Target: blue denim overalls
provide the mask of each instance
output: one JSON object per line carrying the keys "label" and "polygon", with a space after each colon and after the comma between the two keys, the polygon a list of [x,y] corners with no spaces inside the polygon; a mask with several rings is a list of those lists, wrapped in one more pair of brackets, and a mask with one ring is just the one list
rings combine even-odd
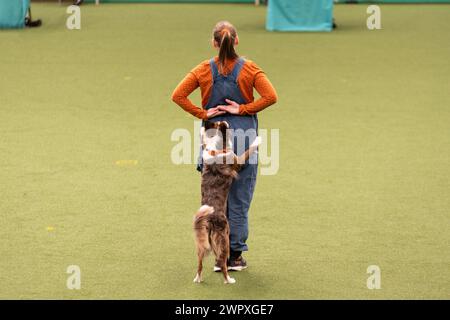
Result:
{"label": "blue denim overalls", "polygon": [[[229,193],[227,205],[227,213],[230,229],[230,247],[232,251],[248,251],[246,241],[248,237],[248,213],[256,182],[257,170],[257,153],[254,153],[243,167],[239,174],[239,178],[233,181]],[[205,109],[213,108],[219,105],[228,105],[225,99],[231,100],[244,105],[246,102],[242,96],[237,80],[240,72],[245,62],[244,58],[239,58],[234,67],[231,73],[226,76],[219,73],[213,58],[210,63],[213,81],[213,85],[211,95]],[[213,121],[227,121],[233,131],[233,142],[234,152],[238,155],[242,154],[254,140],[257,136],[258,122],[256,115],[239,115],[225,114],[210,119]],[[197,169],[201,171],[201,163],[200,161]],[[238,141],[242,141],[241,145],[238,149]],[[242,144],[245,138],[245,148]],[[243,131],[247,131],[245,136]]]}

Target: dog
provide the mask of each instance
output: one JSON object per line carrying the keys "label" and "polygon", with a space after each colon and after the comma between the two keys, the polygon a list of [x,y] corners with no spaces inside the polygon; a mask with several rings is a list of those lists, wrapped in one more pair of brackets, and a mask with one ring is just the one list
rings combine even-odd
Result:
{"label": "dog", "polygon": [[202,205],[195,215],[193,224],[195,236],[195,240],[198,259],[198,267],[194,282],[198,283],[202,282],[203,259],[208,253],[212,251],[216,258],[217,265],[221,267],[225,284],[231,284],[237,281],[228,275],[227,262],[230,252],[229,236],[230,232],[228,222],[226,215],[228,193],[234,179],[238,178],[238,172],[249,158],[257,149],[258,146],[261,142],[261,138],[257,137],[247,150],[241,156],[237,156],[233,151],[232,141],[228,123],[224,121],[215,122],[207,121],[201,129],[201,141],[203,149],[202,154],[203,163],[201,189]]}

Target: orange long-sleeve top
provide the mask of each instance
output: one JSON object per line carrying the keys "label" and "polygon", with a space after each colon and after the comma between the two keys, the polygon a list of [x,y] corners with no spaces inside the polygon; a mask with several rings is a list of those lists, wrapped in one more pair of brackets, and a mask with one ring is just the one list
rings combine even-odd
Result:
{"label": "orange long-sleeve top", "polygon": [[[200,119],[207,120],[207,112],[204,108],[207,104],[212,91],[213,80],[209,60],[205,60],[189,72],[183,80],[178,85],[175,89],[172,95],[172,100],[187,112]],[[246,59],[237,80],[243,97],[246,103],[240,105],[239,114],[244,115],[250,115],[255,114],[273,104],[277,102],[277,94],[273,86],[263,71],[252,61]],[[188,96],[200,86],[202,101],[202,108],[194,105]],[[226,61],[224,68],[224,73],[228,74],[232,71],[237,59]],[[254,101],[253,88],[258,92],[260,98]],[[215,63],[218,64],[218,57],[215,57]]]}

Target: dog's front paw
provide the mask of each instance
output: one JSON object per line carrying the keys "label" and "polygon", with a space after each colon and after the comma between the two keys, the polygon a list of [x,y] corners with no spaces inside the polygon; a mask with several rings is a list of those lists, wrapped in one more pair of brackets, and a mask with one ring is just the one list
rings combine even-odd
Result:
{"label": "dog's front paw", "polygon": [[233,278],[229,276],[227,276],[227,280],[224,281],[225,284],[232,284],[236,283],[236,280]]}
{"label": "dog's front paw", "polygon": [[259,146],[262,142],[262,138],[259,136],[257,136],[251,145],[251,147],[255,147]]}
{"label": "dog's front paw", "polygon": [[202,282],[202,278],[201,275],[197,274],[193,281],[195,283],[200,283]]}

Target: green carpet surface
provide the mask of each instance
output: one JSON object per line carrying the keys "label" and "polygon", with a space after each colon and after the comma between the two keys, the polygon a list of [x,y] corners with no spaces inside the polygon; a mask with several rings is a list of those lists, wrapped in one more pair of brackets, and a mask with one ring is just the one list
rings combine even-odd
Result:
{"label": "green carpet surface", "polygon": [[[81,8],[82,30],[66,30],[66,7],[50,3],[32,5],[34,18],[44,19],[41,29],[0,30],[0,298],[87,299],[352,299],[449,299],[450,287],[450,108],[450,68],[449,5],[382,5],[382,30],[366,30],[366,5],[336,5],[335,15],[339,28],[333,33],[268,33],[264,28],[266,7],[230,4],[192,4],[86,5]],[[209,43],[212,25],[225,18],[237,26],[241,42],[237,52],[261,65],[278,91],[279,102],[260,114],[260,128],[280,129],[280,167],[277,176],[259,176],[250,216],[248,270],[234,274],[238,283],[224,286],[220,275],[212,273],[213,259],[209,257],[203,285],[192,284],[196,263],[191,222],[200,200],[200,178],[193,165],[174,165],[170,160],[172,130],[180,127],[193,131],[193,119],[170,101],[172,90],[193,66],[215,54]],[[81,269],[81,290],[67,290],[67,266],[78,265]],[[369,290],[366,285],[368,265],[381,267],[381,290]]]}

